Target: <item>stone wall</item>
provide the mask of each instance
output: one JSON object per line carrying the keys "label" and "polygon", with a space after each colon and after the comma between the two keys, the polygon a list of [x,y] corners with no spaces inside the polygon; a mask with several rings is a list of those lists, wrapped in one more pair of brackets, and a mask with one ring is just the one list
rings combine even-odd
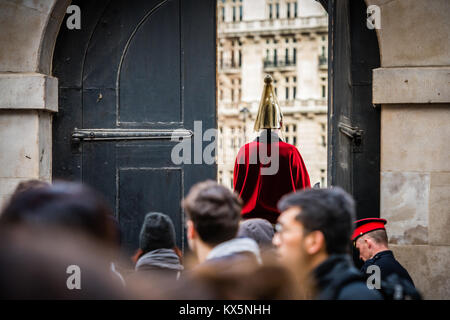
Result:
{"label": "stone wall", "polygon": [[448,227],[450,220],[450,88],[450,42],[447,37],[450,32],[450,22],[448,18],[450,11],[450,2],[446,0],[423,1],[417,0],[368,0],[368,4],[377,4],[381,10],[381,29],[377,30],[381,57],[381,68],[373,71],[373,103],[381,105],[381,217],[388,219],[387,229],[391,246],[397,258],[407,269],[426,299],[450,299],[450,234]]}

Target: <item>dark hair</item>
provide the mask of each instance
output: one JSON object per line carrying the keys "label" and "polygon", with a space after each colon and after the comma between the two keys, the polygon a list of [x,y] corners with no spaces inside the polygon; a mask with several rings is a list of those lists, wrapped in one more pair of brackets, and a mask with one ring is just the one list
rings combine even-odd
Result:
{"label": "dark hair", "polygon": [[19,193],[13,198],[4,209],[0,219],[0,225],[26,225],[40,227],[60,227],[75,231],[82,232],[94,238],[104,241],[108,244],[117,246],[119,234],[117,228],[114,224],[113,213],[111,209],[100,194],[88,187],[77,183],[67,182],[58,182],[50,186],[43,188],[32,188]]}
{"label": "dark hair", "polygon": [[239,225],[241,208],[241,200],[232,191],[212,180],[208,180],[203,182],[198,183],[192,187],[189,193],[182,202],[184,208],[188,217],[192,221],[197,232],[201,240],[211,245],[215,245],[231,239],[235,237],[237,233]]}
{"label": "dark hair", "polygon": [[382,229],[378,229],[367,233],[366,236],[371,238],[373,240],[378,244],[382,244],[387,245],[388,243],[388,237],[386,231]]}
{"label": "dark hair", "polygon": [[12,195],[12,198],[16,196],[21,193],[31,189],[42,188],[49,187],[50,185],[49,183],[41,180],[35,179],[31,179],[29,180],[23,181],[18,184],[15,190]]}
{"label": "dark hair", "polygon": [[301,211],[296,218],[308,232],[317,230],[321,231],[324,235],[328,254],[335,254],[348,253],[350,240],[353,227],[353,222],[355,218],[355,206],[353,198],[349,194],[339,187],[335,187],[328,189],[310,189],[289,194],[283,197],[278,204],[279,211],[284,211],[292,207],[299,207]]}

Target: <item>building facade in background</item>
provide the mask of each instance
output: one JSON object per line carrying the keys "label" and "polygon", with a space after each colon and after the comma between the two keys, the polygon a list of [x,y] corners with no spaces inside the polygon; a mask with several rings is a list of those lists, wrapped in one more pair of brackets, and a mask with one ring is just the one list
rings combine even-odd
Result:
{"label": "building facade in background", "polygon": [[318,2],[311,0],[218,0],[217,14],[218,18],[218,50],[217,54],[218,76],[218,179],[221,184],[232,188],[234,161],[240,147],[256,137],[253,127],[263,88],[263,81],[265,74],[270,74],[274,80],[274,86],[284,117],[283,135],[285,141],[296,146],[302,155],[309,173],[312,185],[320,182],[321,186],[326,186],[327,168],[327,74],[328,18],[326,13]]}

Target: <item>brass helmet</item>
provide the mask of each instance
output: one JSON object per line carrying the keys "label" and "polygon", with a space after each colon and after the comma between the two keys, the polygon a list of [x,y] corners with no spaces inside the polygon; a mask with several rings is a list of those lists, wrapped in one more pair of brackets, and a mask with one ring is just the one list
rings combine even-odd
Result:
{"label": "brass helmet", "polygon": [[276,129],[280,128],[280,121],[282,121],[283,117],[279,103],[276,96],[272,85],[273,79],[270,75],[266,75],[264,79],[264,85],[263,92],[258,111],[255,122],[254,129],[255,131],[259,131],[261,129]]}

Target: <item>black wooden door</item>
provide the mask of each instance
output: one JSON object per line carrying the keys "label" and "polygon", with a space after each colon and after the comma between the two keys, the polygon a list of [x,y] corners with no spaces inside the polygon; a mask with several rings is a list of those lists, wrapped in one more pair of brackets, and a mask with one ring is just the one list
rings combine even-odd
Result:
{"label": "black wooden door", "polygon": [[322,5],[327,9],[329,16],[329,104],[328,113],[329,135],[328,156],[328,177],[331,184],[341,186],[353,195],[357,204],[357,218],[380,217],[380,109],[372,105],[372,70],[380,66],[379,48],[375,30],[368,29],[366,25],[366,6],[364,0],[321,0]]}
{"label": "black wooden door", "polygon": [[179,203],[193,183],[209,178],[216,179],[216,166],[204,164],[175,164],[171,158],[172,148],[179,142],[169,139],[174,130],[193,142],[194,121],[202,121],[203,130],[216,127],[216,68],[215,64],[216,40],[215,1],[206,0],[135,0],[130,1],[98,0],[94,1],[72,1],[81,8],[81,30],[68,30],[63,22],[54,53],[54,75],[59,78],[59,110],[53,121],[53,179],[62,178],[82,181],[101,191],[114,209],[123,231],[122,242],[129,249],[137,248],[139,231],[145,212],[158,211],[168,214],[175,224],[178,246],[185,250],[184,217]]}

